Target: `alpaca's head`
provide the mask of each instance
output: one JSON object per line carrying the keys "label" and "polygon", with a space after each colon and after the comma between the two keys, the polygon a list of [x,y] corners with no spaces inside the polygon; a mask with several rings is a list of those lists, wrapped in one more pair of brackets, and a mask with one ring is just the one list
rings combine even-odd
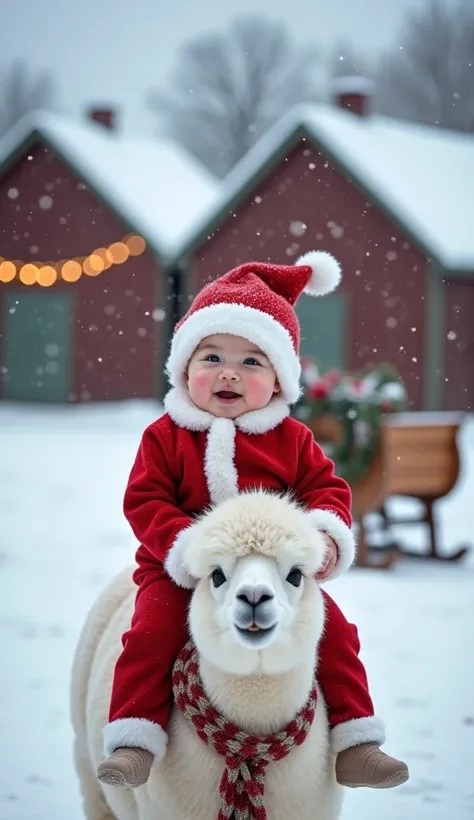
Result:
{"label": "alpaca's head", "polygon": [[325,547],[321,534],[309,523],[308,516],[293,501],[260,491],[240,495],[219,505],[193,526],[182,556],[182,563],[187,572],[198,580],[190,608],[190,625],[193,638],[201,655],[225,672],[248,675],[253,673],[274,674],[291,669],[308,660],[314,662],[316,646],[323,628],[324,611],[321,593],[313,577],[323,563]]}

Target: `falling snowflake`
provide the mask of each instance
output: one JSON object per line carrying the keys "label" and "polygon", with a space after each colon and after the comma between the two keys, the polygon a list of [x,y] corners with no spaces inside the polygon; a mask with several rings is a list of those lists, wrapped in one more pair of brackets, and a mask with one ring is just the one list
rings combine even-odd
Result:
{"label": "falling snowflake", "polygon": [[457,337],[457,336],[456,332],[452,331],[449,331],[447,335],[448,340],[452,341],[456,339]]}
{"label": "falling snowflake", "polygon": [[289,227],[289,231],[293,236],[298,237],[303,236],[307,229],[307,225],[304,222],[296,220],[291,222]]}
{"label": "falling snowflake", "polygon": [[52,208],[53,204],[53,198],[49,195],[42,195],[39,199],[39,207],[43,210],[49,210]]}
{"label": "falling snowflake", "polygon": [[59,354],[59,347],[57,344],[53,343],[48,343],[45,348],[45,352],[48,357],[53,358],[58,356]]}
{"label": "falling snowflake", "polygon": [[386,321],[386,326],[391,329],[392,329],[398,326],[398,320],[394,317],[388,317]]}
{"label": "falling snowflake", "polygon": [[326,224],[330,231],[332,237],[336,239],[341,239],[344,234],[344,228],[333,221],[328,221]]}
{"label": "falling snowflake", "polygon": [[155,308],[152,313],[152,317],[155,322],[161,322],[165,319],[166,315],[165,311],[161,308]]}
{"label": "falling snowflake", "polygon": [[19,196],[19,191],[17,188],[13,187],[8,190],[8,197],[12,200],[16,200]]}

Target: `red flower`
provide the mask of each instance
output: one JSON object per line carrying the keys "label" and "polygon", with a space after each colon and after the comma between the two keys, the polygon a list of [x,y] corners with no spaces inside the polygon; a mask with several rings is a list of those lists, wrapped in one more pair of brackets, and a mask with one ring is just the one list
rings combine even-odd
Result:
{"label": "red flower", "polygon": [[311,387],[310,394],[313,399],[319,399],[326,398],[329,393],[329,386],[325,382],[321,380]]}
{"label": "red flower", "polygon": [[324,377],[325,379],[331,387],[335,387],[340,382],[342,377],[340,372],[336,369],[333,369],[327,372],[326,372]]}
{"label": "red flower", "polygon": [[393,405],[389,402],[387,401],[383,401],[380,406],[383,413],[389,413],[393,412]]}

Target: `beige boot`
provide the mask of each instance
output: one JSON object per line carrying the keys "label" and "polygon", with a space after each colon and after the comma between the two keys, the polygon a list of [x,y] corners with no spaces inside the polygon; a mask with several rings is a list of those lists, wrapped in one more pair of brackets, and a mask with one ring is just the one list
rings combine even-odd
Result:
{"label": "beige boot", "polygon": [[336,777],[339,784],[353,788],[364,787],[383,789],[396,787],[406,782],[409,776],[408,768],[406,764],[384,753],[376,743],[367,743],[352,747],[339,753],[336,759]]}
{"label": "beige boot", "polygon": [[154,757],[151,752],[139,748],[131,747],[122,747],[116,749],[111,756],[104,760],[99,766],[97,772],[98,779],[104,784],[126,788],[136,788],[146,783],[149,776]]}

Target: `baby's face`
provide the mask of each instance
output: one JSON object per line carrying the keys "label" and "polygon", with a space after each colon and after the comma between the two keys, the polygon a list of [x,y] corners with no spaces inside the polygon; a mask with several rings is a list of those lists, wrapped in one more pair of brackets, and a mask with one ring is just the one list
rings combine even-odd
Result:
{"label": "baby's face", "polygon": [[216,416],[233,419],[247,412],[265,407],[280,389],[273,367],[264,353],[256,346],[244,338],[228,334],[215,334],[202,340],[189,362],[187,373],[187,381],[189,393],[192,400],[198,407]]}

